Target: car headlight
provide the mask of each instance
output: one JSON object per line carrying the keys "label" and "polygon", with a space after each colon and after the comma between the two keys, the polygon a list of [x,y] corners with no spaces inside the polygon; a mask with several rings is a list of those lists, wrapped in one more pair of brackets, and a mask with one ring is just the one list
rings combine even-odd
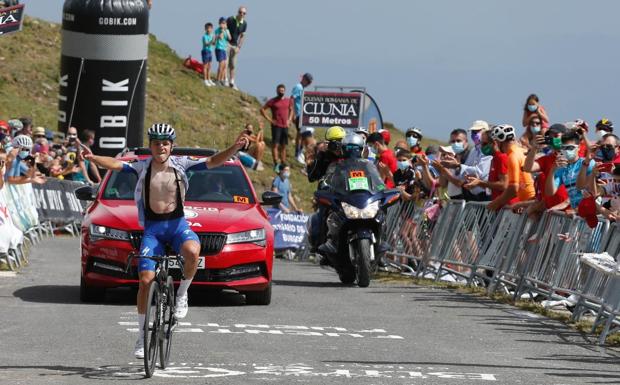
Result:
{"label": "car headlight", "polygon": [[367,206],[363,209],[358,208],[352,205],[342,202],[341,204],[345,214],[348,219],[370,219],[375,217],[379,209],[379,201],[375,201]]}
{"label": "car headlight", "polygon": [[101,239],[108,239],[125,241],[129,241],[129,234],[128,232],[104,226],[93,224],[91,224],[89,228],[90,236],[91,240],[95,241]]}
{"label": "car headlight", "polygon": [[241,232],[228,234],[226,244],[252,243],[256,244],[260,246],[265,246],[266,242],[265,229],[257,229]]}

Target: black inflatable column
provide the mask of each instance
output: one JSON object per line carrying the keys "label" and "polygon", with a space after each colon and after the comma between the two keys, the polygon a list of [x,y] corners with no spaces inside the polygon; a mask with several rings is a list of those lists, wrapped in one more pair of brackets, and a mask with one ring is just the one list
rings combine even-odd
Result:
{"label": "black inflatable column", "polygon": [[66,0],[63,9],[61,68],[60,79],[58,129],[64,133],[69,126],[75,126],[79,132],[89,128],[97,133],[93,150],[95,154],[114,156],[124,148],[142,145],[145,105],[146,64],[148,49],[148,7],[145,0]]}

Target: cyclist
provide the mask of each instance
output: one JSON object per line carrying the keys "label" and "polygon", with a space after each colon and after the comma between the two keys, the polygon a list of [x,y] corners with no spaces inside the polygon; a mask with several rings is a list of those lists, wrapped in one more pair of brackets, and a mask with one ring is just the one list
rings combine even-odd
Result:
{"label": "cyclist", "polygon": [[[187,291],[196,272],[199,259],[200,245],[199,238],[190,228],[184,217],[183,202],[189,185],[186,173],[187,169],[205,167],[211,169],[219,166],[247,144],[249,139],[243,132],[238,136],[234,145],[210,157],[197,159],[181,156],[171,156],[176,135],[173,127],[164,123],[153,124],[148,130],[149,146],[152,157],[132,162],[123,162],[114,158],[95,155],[87,148],[82,147],[82,156],[102,168],[125,172],[135,172],[138,176],[134,197],[139,211],[139,222],[144,228],[140,249],[140,256],[164,255],[164,244],[169,243],[175,251],[184,257],[184,277],[181,281],[177,293],[175,316],[178,320],[185,318],[188,311],[188,300]],[[138,263],[139,285],[137,300],[137,305],[140,335],[136,343],[134,351],[136,358],[144,358],[143,332],[149,287],[155,276],[155,262],[146,258],[140,258]]]}

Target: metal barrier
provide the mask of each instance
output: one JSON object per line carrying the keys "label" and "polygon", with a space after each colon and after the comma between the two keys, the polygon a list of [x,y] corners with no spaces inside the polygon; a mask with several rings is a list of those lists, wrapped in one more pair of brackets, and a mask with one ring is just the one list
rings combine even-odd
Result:
{"label": "metal barrier", "polygon": [[620,326],[620,273],[612,275],[587,266],[580,262],[580,254],[606,251],[616,258],[620,253],[620,224],[610,225],[608,220],[600,218],[597,226],[592,230],[582,218],[569,216],[560,212],[545,212],[539,221],[532,220],[524,213],[519,215],[506,208],[496,213],[486,210],[486,203],[478,202],[448,201],[442,209],[436,221],[429,222],[424,215],[424,210],[410,202],[401,204],[389,212],[386,221],[388,242],[393,249],[387,254],[395,258],[404,258],[415,263],[415,276],[433,276],[437,281],[449,275],[461,279],[465,284],[486,286],[490,295],[500,288],[506,293],[512,293],[516,299],[525,294],[532,296],[536,293],[549,299],[566,300],[568,296],[576,302],[572,318],[577,321],[588,309],[598,313],[594,328],[604,324],[601,344],[614,325]]}

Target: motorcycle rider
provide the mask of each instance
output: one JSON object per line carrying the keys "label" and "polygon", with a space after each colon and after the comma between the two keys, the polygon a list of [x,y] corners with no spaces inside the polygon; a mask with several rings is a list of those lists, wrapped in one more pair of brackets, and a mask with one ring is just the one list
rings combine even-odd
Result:
{"label": "motorcycle rider", "polygon": [[[339,126],[332,126],[326,132],[325,137],[326,141],[317,144],[314,158],[307,166],[307,174],[309,182],[315,182],[321,180],[325,175],[329,166],[333,163],[342,159],[342,141],[346,134],[345,130]],[[326,230],[324,220],[327,208],[319,205],[317,211],[311,215],[309,222],[309,239],[312,252],[316,252],[316,248],[321,244],[325,237]],[[320,264],[324,265],[328,263],[326,258],[323,258]]]}

